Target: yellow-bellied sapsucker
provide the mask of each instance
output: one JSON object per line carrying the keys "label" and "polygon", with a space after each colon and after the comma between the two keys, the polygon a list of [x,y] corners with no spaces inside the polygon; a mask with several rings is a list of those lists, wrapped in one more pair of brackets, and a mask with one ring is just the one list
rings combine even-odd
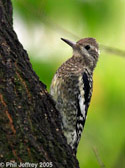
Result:
{"label": "yellow-bellied sapsucker", "polygon": [[97,43],[95,39],[93,38],[86,38],[82,39],[75,43],[68,40],[62,38],[62,40],[72,47],[73,49],[73,56],[64,63],[62,65],[57,71],[52,81],[51,88],[50,92],[54,99],[56,103],[56,107],[60,113],[62,118],[62,129],[65,136],[67,140],[67,142],[71,147],[76,154],[78,144],[80,139],[81,135],[86,119],[88,108],[89,106],[92,93],[93,83],[92,77],[93,75],[93,71],[96,65],[98,59],[99,53],[99,48]]}

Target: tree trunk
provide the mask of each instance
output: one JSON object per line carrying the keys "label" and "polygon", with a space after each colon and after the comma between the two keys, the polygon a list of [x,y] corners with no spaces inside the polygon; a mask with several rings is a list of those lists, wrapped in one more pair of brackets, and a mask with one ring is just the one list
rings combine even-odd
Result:
{"label": "tree trunk", "polygon": [[[33,70],[27,54],[18,40],[16,35],[13,29],[12,14],[12,6],[10,0],[0,0],[0,162],[4,162],[4,164],[7,162],[14,161],[17,163],[22,162],[39,163],[38,167],[43,166],[41,167],[68,168],[74,168],[79,167],[78,162],[72,152],[71,148],[67,145],[66,140],[63,135],[61,129],[60,125],[61,121],[59,113],[55,108],[55,104],[48,93],[45,85],[41,82],[36,74]],[[42,162],[40,166],[40,162]]]}

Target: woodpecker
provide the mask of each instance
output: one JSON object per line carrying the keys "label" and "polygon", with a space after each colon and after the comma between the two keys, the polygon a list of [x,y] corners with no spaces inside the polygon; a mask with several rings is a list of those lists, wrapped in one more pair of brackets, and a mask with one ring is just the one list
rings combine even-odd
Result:
{"label": "woodpecker", "polygon": [[98,44],[94,38],[85,38],[80,40],[76,42],[73,42],[63,38],[60,39],[64,41],[64,42],[71,46],[73,50],[73,56],[61,65],[55,74],[52,80],[50,91],[50,93],[55,101],[57,110],[60,112],[62,120],[62,124],[61,122],[63,133],[67,140],[67,143],[70,145],[76,155],[78,145],[79,143],[86,119],[87,113],[91,98],[92,94],[93,86],[93,72],[99,57],[99,48]]}

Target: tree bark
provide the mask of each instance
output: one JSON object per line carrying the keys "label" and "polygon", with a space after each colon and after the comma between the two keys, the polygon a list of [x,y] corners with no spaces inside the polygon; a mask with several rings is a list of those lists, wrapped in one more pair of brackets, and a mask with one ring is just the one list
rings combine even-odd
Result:
{"label": "tree bark", "polygon": [[[0,0],[0,162],[7,162],[14,161],[18,163],[21,162],[25,163],[26,162],[38,163],[41,162],[52,162],[53,168],[74,168],[79,167],[76,158],[73,154],[71,148],[67,144],[66,140],[62,133],[60,124],[61,120],[59,113],[55,108],[55,104],[48,93],[45,85],[41,82],[36,74],[33,70],[27,54],[18,40],[17,36],[13,29],[12,12],[12,6],[10,0]],[[42,167],[51,167],[51,166],[44,166]]]}

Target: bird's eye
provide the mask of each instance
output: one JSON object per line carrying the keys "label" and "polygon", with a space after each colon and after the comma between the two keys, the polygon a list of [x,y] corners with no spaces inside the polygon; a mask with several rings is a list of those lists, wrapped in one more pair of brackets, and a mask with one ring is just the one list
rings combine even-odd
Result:
{"label": "bird's eye", "polygon": [[88,45],[84,46],[85,49],[88,50],[90,49],[90,45]]}

